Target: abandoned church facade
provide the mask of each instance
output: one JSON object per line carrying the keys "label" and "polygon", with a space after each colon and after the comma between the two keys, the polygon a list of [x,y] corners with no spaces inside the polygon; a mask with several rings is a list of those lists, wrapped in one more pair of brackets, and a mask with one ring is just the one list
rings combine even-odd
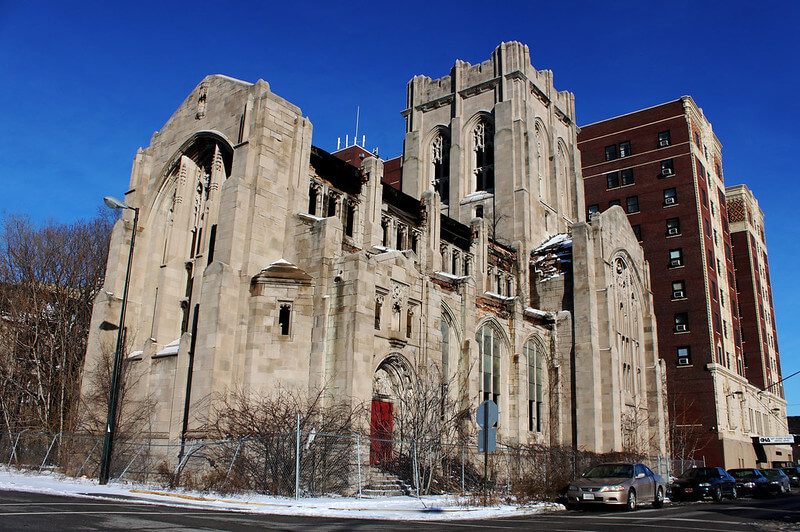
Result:
{"label": "abandoned church facade", "polygon": [[127,400],[149,400],[155,405],[150,428],[152,438],[180,439],[188,384],[192,388],[187,420],[189,432],[196,435],[215,398],[235,389],[269,392],[279,387],[305,391],[323,390],[333,400],[352,400],[372,405],[372,416],[391,428],[397,398],[423,368],[435,369],[468,407],[493,398],[499,406],[498,436],[502,441],[574,446],[598,452],[632,450],[654,454],[666,452],[663,368],[658,358],[648,265],[622,210],[616,207],[585,221],[573,94],[554,90],[552,72],[533,69],[527,46],[514,42],[500,45],[488,61],[475,65],[459,61],[443,79],[416,76],[408,83],[404,153],[398,160],[384,161],[355,145],[332,155],[312,145],[312,125],[299,108],[273,93],[263,80],[252,84],[217,75],[206,77],[135,159],[125,202],[141,210],[137,229],[129,212],[115,225],[104,288],[96,302],[86,364],[87,376],[113,346],[123,289],[131,231],[137,232],[126,327],[126,358],[137,378]]}

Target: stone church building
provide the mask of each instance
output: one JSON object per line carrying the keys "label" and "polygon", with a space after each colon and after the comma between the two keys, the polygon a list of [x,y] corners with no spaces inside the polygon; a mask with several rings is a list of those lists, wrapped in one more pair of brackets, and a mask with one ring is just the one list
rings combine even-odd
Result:
{"label": "stone church building", "polygon": [[[218,75],[206,76],[135,158],[125,203],[140,209],[126,325],[126,355],[132,371],[140,375],[128,400],[147,398],[155,404],[150,437],[174,441],[181,438],[187,383],[192,382],[188,427],[195,432],[216,397],[235,388],[269,392],[279,386],[304,391],[324,390],[332,399],[364,402],[390,428],[395,399],[424,366],[441,372],[471,406],[492,398],[499,406],[498,438],[507,442],[570,445],[597,452],[635,450],[656,454],[666,452],[664,368],[658,358],[648,264],[622,209],[616,207],[586,220],[573,93],[554,90],[552,71],[534,69],[527,46],[512,41],[496,47],[489,60],[475,65],[457,60],[449,75],[436,79],[418,75],[408,83],[403,156],[386,162],[356,145],[332,154],[312,145],[312,125],[298,107],[272,92],[264,80],[253,84]],[[86,363],[88,373],[114,343],[124,282],[133,217],[128,210],[114,228],[104,289],[96,301]]]}

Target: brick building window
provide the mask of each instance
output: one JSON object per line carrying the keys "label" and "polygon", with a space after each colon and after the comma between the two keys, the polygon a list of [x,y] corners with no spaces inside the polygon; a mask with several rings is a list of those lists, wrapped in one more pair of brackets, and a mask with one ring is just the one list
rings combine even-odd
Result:
{"label": "brick building window", "polygon": [[674,205],[678,203],[677,193],[676,192],[676,188],[668,188],[663,191],[663,202],[664,206],[669,206]]}
{"label": "brick building window", "polygon": [[605,161],[609,161],[613,160],[617,158],[617,150],[616,145],[605,146]]}
{"label": "brick building window", "polygon": [[636,224],[631,226],[632,229],[637,239],[637,241],[641,242],[642,240],[641,226],[640,224]]}
{"label": "brick building window", "polygon": [[660,166],[661,164],[661,169],[660,174],[663,176],[670,176],[674,174],[674,166],[673,159],[668,159],[661,161]]}
{"label": "brick building window", "polygon": [[677,347],[676,353],[677,355],[677,366],[692,366],[690,347],[688,346]]}
{"label": "brick building window", "polygon": [[609,208],[615,206],[620,206],[621,204],[620,200],[619,199],[609,200]]}
{"label": "brick building window", "polygon": [[682,249],[678,248],[679,249],[674,249],[669,251],[669,267],[676,267],[683,266],[683,260]]}
{"label": "brick building window", "polygon": [[680,313],[674,313],[674,330],[676,333],[685,332],[689,331],[688,318],[688,313],[684,312]]}
{"label": "brick building window", "polygon": [[588,207],[587,211],[588,215],[589,219],[590,218],[592,214],[600,212],[599,211],[599,206],[598,204],[594,204],[589,206]]}
{"label": "brick building window", "polygon": [[682,299],[686,298],[685,281],[683,280],[672,281],[672,300]]}
{"label": "brick building window", "polygon": [[625,169],[620,171],[621,182],[622,186],[634,184],[633,171],[632,169]]}
{"label": "brick building window", "polygon": [[669,129],[668,131],[658,132],[658,148],[669,146],[671,142],[670,133]]}
{"label": "brick building window", "polygon": [[619,144],[619,155],[622,159],[622,157],[627,157],[631,155],[631,146],[630,141],[624,141]]}
{"label": "brick building window", "polygon": [[620,172],[615,172],[617,171],[606,174],[607,184],[607,189],[611,189],[619,187],[620,182],[619,181],[619,173]]}
{"label": "brick building window", "polygon": [[680,221],[678,217],[674,218],[670,218],[666,220],[666,232],[667,236],[675,236],[680,234]]}
{"label": "brick building window", "polygon": [[631,197],[626,197],[626,212],[630,214],[639,212],[638,196]]}

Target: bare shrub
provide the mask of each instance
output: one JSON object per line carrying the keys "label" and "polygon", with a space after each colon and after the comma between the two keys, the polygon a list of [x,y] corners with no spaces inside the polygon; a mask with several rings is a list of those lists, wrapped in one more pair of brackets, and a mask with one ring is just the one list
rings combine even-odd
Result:
{"label": "bare shrub", "polygon": [[[214,404],[205,431],[209,436],[229,440],[225,445],[206,446],[193,454],[194,463],[203,462],[206,478],[222,480],[214,489],[254,490],[264,494],[283,495],[294,495],[297,452],[298,415],[300,430],[300,464],[301,490],[307,494],[341,493],[347,491],[356,462],[351,436],[363,425],[365,411],[362,405],[348,402],[331,402],[322,391],[306,395],[299,391],[279,388],[272,393],[262,394],[239,390],[229,393]],[[210,471],[221,471],[225,468],[225,475],[210,475]]]}

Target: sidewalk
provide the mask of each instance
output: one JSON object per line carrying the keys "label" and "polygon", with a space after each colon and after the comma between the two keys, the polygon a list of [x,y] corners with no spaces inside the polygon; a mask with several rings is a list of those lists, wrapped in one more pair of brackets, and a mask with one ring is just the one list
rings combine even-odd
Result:
{"label": "sidewalk", "polygon": [[470,506],[466,499],[450,496],[352,498],[338,497],[296,499],[261,495],[222,495],[180,490],[169,490],[153,484],[149,485],[113,482],[104,486],[99,485],[96,479],[64,477],[58,474],[31,472],[21,472],[0,467],[0,490],[8,490],[98,498],[136,500],[146,504],[164,504],[174,506],[240,511],[252,513],[394,520],[437,520],[481,519],[529,515],[551,510],[563,509],[562,505],[551,503],[539,503],[520,507],[507,504],[489,507]]}

